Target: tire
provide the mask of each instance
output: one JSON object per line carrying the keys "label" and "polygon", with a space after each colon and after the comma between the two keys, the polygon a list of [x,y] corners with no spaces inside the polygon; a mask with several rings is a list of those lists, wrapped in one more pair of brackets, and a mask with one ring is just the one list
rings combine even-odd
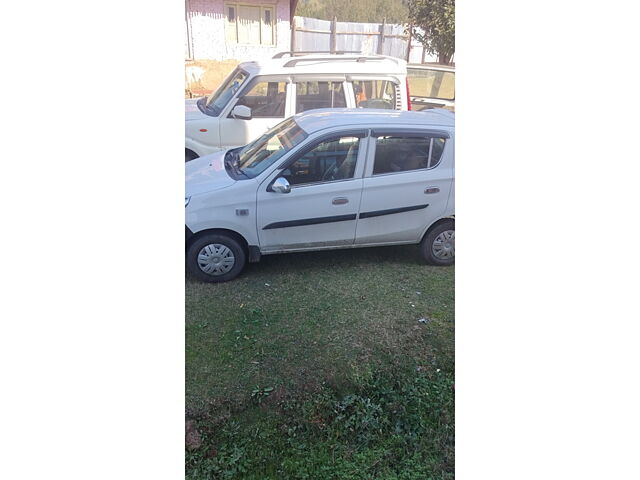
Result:
{"label": "tire", "polygon": [[428,264],[439,266],[446,266],[454,264],[455,260],[455,225],[454,221],[447,221],[438,225],[427,233],[420,244],[420,250],[423,257]]}
{"label": "tire", "polygon": [[[230,236],[223,234],[207,234],[197,239],[188,247],[186,257],[186,267],[195,278],[205,282],[223,282],[231,280],[237,277],[243,269],[246,263],[246,254],[240,243]],[[229,258],[234,259],[231,263]]]}
{"label": "tire", "polygon": [[185,152],[185,163],[200,157],[196,154],[196,153],[190,150],[186,149]]}

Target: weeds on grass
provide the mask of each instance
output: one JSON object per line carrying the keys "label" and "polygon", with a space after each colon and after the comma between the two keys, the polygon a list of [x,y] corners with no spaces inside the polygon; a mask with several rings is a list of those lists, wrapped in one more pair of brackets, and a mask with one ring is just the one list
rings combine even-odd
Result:
{"label": "weeds on grass", "polygon": [[413,480],[427,478],[444,480],[453,479],[454,431],[454,404],[453,371],[434,371],[428,374],[411,366],[393,372],[389,371],[365,376],[344,396],[326,386],[318,393],[304,398],[286,400],[272,408],[256,407],[237,416],[238,421],[230,422],[214,431],[208,431],[205,423],[200,424],[204,434],[203,448],[187,454],[186,477],[191,480],[208,479],[277,479],[331,479],[344,480],[368,478]]}

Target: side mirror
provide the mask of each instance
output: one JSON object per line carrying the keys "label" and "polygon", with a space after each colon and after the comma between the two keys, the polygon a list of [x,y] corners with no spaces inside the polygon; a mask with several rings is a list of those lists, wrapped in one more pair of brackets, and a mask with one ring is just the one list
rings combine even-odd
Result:
{"label": "side mirror", "polygon": [[271,186],[271,191],[275,192],[276,193],[290,193],[291,191],[291,187],[288,181],[283,177],[278,177],[273,183]]}
{"label": "side mirror", "polygon": [[252,113],[251,109],[247,106],[243,105],[236,105],[231,112],[231,116],[236,119],[249,120],[252,118]]}

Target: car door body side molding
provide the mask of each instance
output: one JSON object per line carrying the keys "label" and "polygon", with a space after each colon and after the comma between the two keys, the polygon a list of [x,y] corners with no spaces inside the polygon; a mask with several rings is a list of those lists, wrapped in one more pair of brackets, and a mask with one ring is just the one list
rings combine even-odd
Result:
{"label": "car door body side molding", "polygon": [[350,214],[348,215],[342,215],[325,217],[321,217],[279,222],[269,224],[263,227],[263,230],[300,226],[304,226],[328,223],[347,221],[356,220],[357,216],[356,214]]}
{"label": "car door body side molding", "polygon": [[386,215],[401,213],[411,211],[424,209],[428,207],[428,203],[423,205],[420,205],[398,208],[383,210],[364,212],[360,213],[359,216],[360,219],[369,218]]}
{"label": "car door body side molding", "polygon": [[[311,218],[271,223],[263,227],[263,230],[300,226],[304,226],[328,223],[347,221],[356,220],[358,217],[356,214],[351,214],[347,215],[343,215],[324,217]],[[363,219],[386,215],[396,214],[411,211],[419,210],[429,207],[428,203],[423,205],[420,205],[398,208],[366,212],[363,212],[359,214],[359,218]]]}

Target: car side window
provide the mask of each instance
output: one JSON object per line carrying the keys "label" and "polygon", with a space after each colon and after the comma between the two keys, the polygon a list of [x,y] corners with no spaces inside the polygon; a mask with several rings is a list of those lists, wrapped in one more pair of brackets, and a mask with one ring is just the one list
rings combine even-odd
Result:
{"label": "car side window", "polygon": [[281,174],[292,186],[349,179],[354,177],[360,142],[360,138],[356,136],[343,136],[326,140],[321,142],[305,153],[289,166]]}
{"label": "car side window", "polygon": [[265,82],[256,83],[248,92],[238,99],[236,106],[240,105],[244,105],[251,108],[252,118],[284,118],[286,98],[286,82]]}
{"label": "car side window", "polygon": [[309,81],[307,82],[296,82],[296,113],[300,113],[308,110],[324,108],[342,108],[346,107],[345,95],[342,82],[322,81]]}
{"label": "car side window", "polygon": [[439,164],[444,149],[445,139],[437,137],[405,136],[404,135],[382,135],[377,137],[374,164],[373,175],[432,168]]}
{"label": "car side window", "polygon": [[388,80],[375,80],[359,81],[353,81],[353,88],[355,99],[355,103],[358,108],[396,109],[396,85]]}

